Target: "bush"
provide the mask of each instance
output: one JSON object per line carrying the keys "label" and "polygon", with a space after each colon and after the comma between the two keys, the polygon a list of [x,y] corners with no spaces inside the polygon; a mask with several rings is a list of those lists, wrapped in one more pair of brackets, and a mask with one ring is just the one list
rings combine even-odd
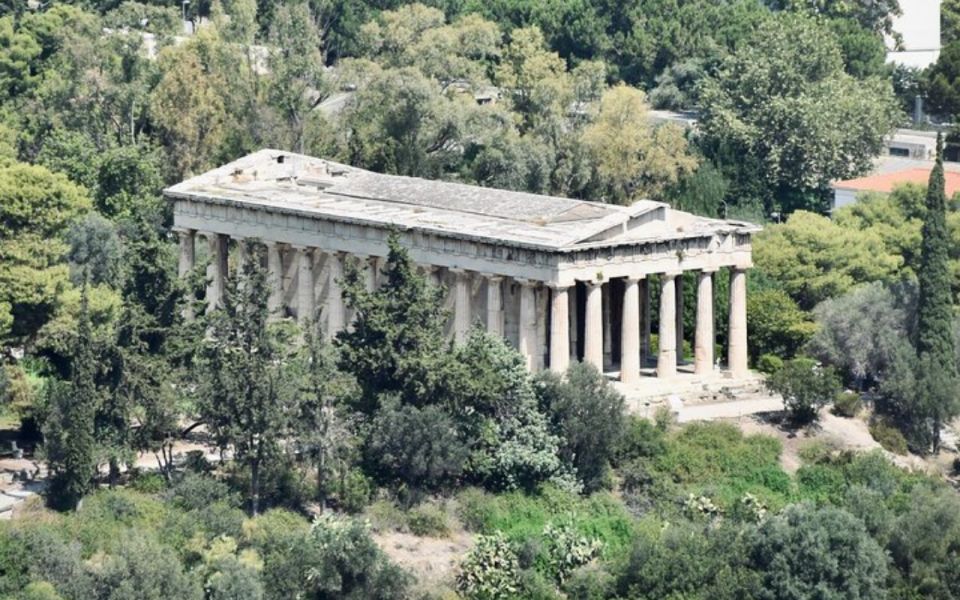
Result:
{"label": "bush", "polygon": [[155,494],[163,491],[166,487],[166,481],[162,476],[156,473],[138,473],[130,483],[129,487],[141,493],[148,494]]}
{"label": "bush", "polygon": [[587,492],[600,489],[624,427],[624,397],[611,386],[600,371],[587,363],[578,363],[571,366],[562,378],[548,371],[540,375],[537,386],[539,407],[547,416],[553,430],[561,439],[560,455],[563,460],[576,474]]}
{"label": "bush", "polygon": [[218,502],[223,502],[235,506],[239,506],[240,500],[239,496],[231,491],[227,484],[210,476],[199,475],[193,472],[187,472],[175,480],[165,497],[176,507],[186,511],[197,510]]}
{"label": "bush", "polygon": [[834,402],[833,414],[849,418],[853,418],[861,411],[863,404],[861,397],[858,393],[852,392],[841,392],[835,397]]}
{"label": "bush", "polygon": [[422,504],[408,511],[407,518],[407,525],[411,533],[417,536],[447,537],[450,533],[447,515],[442,509],[433,504]]}
{"label": "bush", "polygon": [[349,513],[356,513],[362,511],[368,504],[375,490],[374,484],[371,479],[358,469],[353,468],[348,470],[339,478],[335,482],[333,487],[338,507]]}
{"label": "bush", "polygon": [[905,455],[909,452],[907,440],[899,429],[892,425],[886,420],[878,417],[869,424],[869,431],[872,437],[886,450],[898,455]]}
{"label": "bush", "polygon": [[826,600],[866,600],[884,597],[887,572],[887,558],[883,550],[867,533],[862,522],[845,511],[832,507],[820,508],[807,504],[789,506],[781,513],[766,520],[750,535],[748,555],[750,566],[763,578],[759,598],[774,600],[803,600],[814,597]]}
{"label": "bush", "polygon": [[435,406],[420,408],[409,405],[400,406],[392,401],[383,406],[373,422],[365,450],[367,463],[380,481],[412,491],[436,491],[451,485],[463,471],[469,450],[457,434],[457,424],[445,411]]}
{"label": "bush", "polygon": [[772,354],[762,354],[757,361],[757,369],[762,372],[768,374],[772,374],[783,368],[784,363],[783,359],[776,355]]}
{"label": "bush", "polygon": [[515,549],[499,531],[491,535],[482,535],[477,537],[475,545],[467,554],[461,563],[459,571],[456,576],[456,586],[459,593],[468,600],[509,600],[518,596],[520,567]]}
{"label": "bush", "polygon": [[635,416],[628,416],[622,434],[619,438],[614,456],[617,465],[621,465],[638,458],[650,458],[665,452],[666,445],[664,429],[657,426],[648,419]]}
{"label": "bush", "polygon": [[386,500],[379,500],[367,506],[362,515],[370,525],[372,530],[376,532],[396,531],[402,529],[406,523],[406,517],[403,511],[393,502]]}
{"label": "bush", "polygon": [[832,367],[822,367],[811,359],[799,358],[785,362],[782,368],[771,375],[767,380],[767,385],[770,390],[782,396],[791,421],[798,426],[809,424],[817,419],[819,409],[834,399],[840,390],[840,380]]}

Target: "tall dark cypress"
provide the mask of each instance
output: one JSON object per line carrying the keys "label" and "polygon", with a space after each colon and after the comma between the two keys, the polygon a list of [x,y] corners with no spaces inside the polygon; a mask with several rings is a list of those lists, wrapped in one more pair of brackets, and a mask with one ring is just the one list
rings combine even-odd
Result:
{"label": "tall dark cypress", "polygon": [[58,386],[53,393],[51,414],[46,433],[48,466],[52,476],[48,502],[55,508],[62,510],[75,509],[85,494],[91,491],[96,470],[94,422],[98,401],[98,391],[96,383],[97,366],[91,322],[88,305],[87,289],[85,285],[82,293],[77,335],[71,357],[71,379],[68,385]]}
{"label": "tall dark cypress", "polygon": [[917,407],[926,424],[928,438],[934,452],[939,448],[939,429],[943,422],[953,414],[956,401],[952,383],[956,376],[956,358],[953,337],[953,307],[949,261],[949,236],[946,223],[946,205],[942,137],[938,135],[936,163],[931,173],[926,200],[926,210],[922,233],[921,266],[918,274],[919,284],[917,350],[923,386],[918,392],[924,399]]}

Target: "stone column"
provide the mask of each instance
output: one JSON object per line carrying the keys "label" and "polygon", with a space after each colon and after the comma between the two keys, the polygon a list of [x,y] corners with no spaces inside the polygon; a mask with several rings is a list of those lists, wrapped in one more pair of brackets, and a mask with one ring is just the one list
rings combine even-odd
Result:
{"label": "stone column", "polygon": [[223,234],[205,233],[209,246],[210,262],[207,268],[207,277],[208,281],[206,295],[208,313],[222,306],[227,270],[227,256],[229,237]]}
{"label": "stone column", "polygon": [[695,336],[695,373],[699,375],[705,375],[713,372],[715,336],[714,332],[713,295],[713,271],[704,270],[699,273],[697,291],[697,314]]}
{"label": "stone column", "polygon": [[676,373],[677,367],[676,342],[676,285],[675,281],[679,273],[665,273],[660,276],[661,280],[661,288],[659,322],[659,351],[657,367],[657,376],[661,378],[673,377]]}
{"label": "stone column", "polygon": [[239,279],[241,277],[245,268],[246,264],[249,259],[249,254],[245,238],[234,238],[236,245],[236,254],[237,260],[235,272],[236,275]]}
{"label": "stone column", "polygon": [[330,253],[328,260],[329,268],[329,277],[327,307],[327,329],[326,334],[328,338],[332,338],[345,328],[346,322],[345,304],[343,299],[341,281],[343,277],[343,255],[338,252]]}
{"label": "stone column", "polygon": [[361,263],[360,267],[363,271],[365,289],[370,292],[374,291],[376,288],[376,257],[372,257],[361,255],[356,256]]}
{"label": "stone column", "polygon": [[179,250],[178,273],[180,277],[184,277],[194,268],[195,262],[195,231],[190,229],[177,229],[179,244]]}
{"label": "stone column", "polygon": [[676,356],[678,365],[684,363],[684,277],[682,272],[675,278],[676,286],[676,325],[675,329],[676,343]]}
{"label": "stone column", "polygon": [[267,265],[267,285],[269,290],[268,303],[268,309],[272,319],[280,317],[283,306],[283,267],[279,243],[272,241],[266,242]]}
{"label": "stone column", "polygon": [[730,277],[729,335],[728,356],[728,366],[731,376],[736,378],[745,376],[748,372],[747,343],[746,273],[745,269],[739,268],[731,268]]}
{"label": "stone column", "polygon": [[587,290],[585,316],[584,362],[594,365],[599,370],[603,371],[603,329],[602,300],[602,282],[590,281],[586,283]]}
{"label": "stone column", "polygon": [[470,328],[470,317],[471,313],[470,304],[470,275],[465,271],[461,269],[450,269],[455,274],[454,293],[454,305],[453,326],[454,338],[457,343],[463,343],[467,338]]}
{"label": "stone column", "polygon": [[605,369],[612,365],[612,297],[611,292],[612,286],[609,281],[605,284],[606,288],[603,292],[601,300],[603,319],[603,368]]}
{"label": "stone column", "polygon": [[634,383],[640,379],[640,277],[627,277],[625,281],[623,300],[621,342],[621,373],[620,378],[623,383]]}
{"label": "stone column", "polygon": [[495,275],[485,275],[487,286],[487,303],[486,324],[488,332],[499,337],[503,337],[504,333],[504,319],[502,289],[502,285],[503,277]]}
{"label": "stone column", "polygon": [[536,363],[535,354],[539,348],[536,332],[537,319],[536,314],[536,305],[534,288],[537,283],[529,280],[517,279],[520,286],[520,316],[518,329],[519,339],[519,351],[525,357],[527,368],[533,372]]}
{"label": "stone column", "polygon": [[649,279],[645,278],[639,282],[639,286],[641,309],[641,323],[640,327],[641,345],[641,366],[645,366],[646,362],[650,356],[650,344],[651,322],[650,297],[649,293],[650,285]]}
{"label": "stone column", "polygon": [[551,287],[551,311],[550,334],[550,369],[558,374],[566,371],[569,365],[570,354],[569,329],[570,324],[568,312],[569,308],[568,287],[559,285]]}
{"label": "stone column", "polygon": [[578,290],[575,283],[568,291],[569,306],[568,310],[570,319],[569,328],[570,347],[569,351],[570,358],[573,362],[577,360],[579,328],[578,315]]}
{"label": "stone column", "polygon": [[303,324],[314,318],[315,304],[314,299],[313,252],[311,248],[300,246],[295,246],[297,253],[297,319],[299,323]]}

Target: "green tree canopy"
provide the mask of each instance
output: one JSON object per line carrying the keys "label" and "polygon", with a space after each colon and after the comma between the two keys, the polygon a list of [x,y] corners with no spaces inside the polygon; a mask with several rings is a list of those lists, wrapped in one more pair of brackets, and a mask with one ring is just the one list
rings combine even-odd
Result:
{"label": "green tree canopy", "polygon": [[68,270],[65,260],[67,249],[64,237],[72,223],[90,208],[91,203],[83,189],[69,182],[64,175],[52,173],[43,167],[15,163],[0,167],[0,238],[3,242],[0,246],[0,303],[8,304],[13,320],[11,331],[14,336],[30,337],[52,316],[57,304],[57,299],[68,285]]}
{"label": "green tree canopy", "polygon": [[[767,195],[768,210],[773,210],[775,197],[784,210],[803,208],[820,210],[830,182],[867,172],[873,157],[880,153],[883,138],[896,124],[899,112],[889,83],[877,77],[858,80],[845,72],[840,49],[834,36],[813,18],[787,13],[780,13],[763,21],[748,41],[722,63],[714,75],[704,82],[700,96],[703,108],[700,123],[708,149],[712,145],[732,148],[738,160],[756,160],[772,196]],[[802,199],[810,195],[821,200]]]}

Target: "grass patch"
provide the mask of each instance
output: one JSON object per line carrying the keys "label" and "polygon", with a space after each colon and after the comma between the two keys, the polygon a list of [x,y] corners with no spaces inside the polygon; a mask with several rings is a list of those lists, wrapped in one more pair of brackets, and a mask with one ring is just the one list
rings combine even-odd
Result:
{"label": "grass patch", "polygon": [[548,486],[541,489],[535,495],[516,492],[494,495],[475,489],[464,490],[457,497],[458,507],[457,514],[464,526],[474,532],[488,534],[500,531],[511,541],[521,545],[540,538],[547,523],[557,523],[572,516],[576,532],[591,539],[599,539],[603,545],[603,556],[609,558],[620,556],[627,552],[633,537],[635,522],[621,501],[608,492],[599,492],[587,497],[580,497]]}

